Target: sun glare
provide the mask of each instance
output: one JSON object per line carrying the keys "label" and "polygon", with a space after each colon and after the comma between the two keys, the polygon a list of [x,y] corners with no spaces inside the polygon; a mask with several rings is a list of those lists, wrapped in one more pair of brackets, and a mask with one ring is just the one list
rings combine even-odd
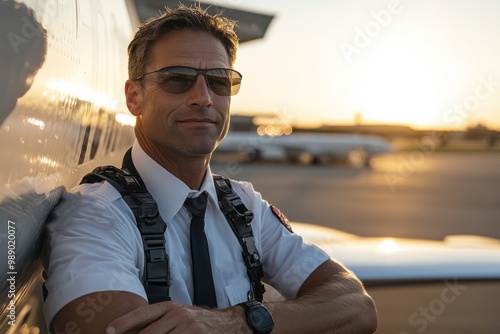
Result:
{"label": "sun glare", "polygon": [[398,250],[398,245],[394,239],[390,238],[386,238],[381,242],[379,246],[379,250],[383,253],[393,253]]}
{"label": "sun glare", "polygon": [[410,52],[398,49],[384,51],[370,57],[365,66],[360,78],[357,97],[363,114],[363,119],[369,122],[391,123],[406,124],[425,127],[435,123],[439,117],[440,107],[439,95],[441,90],[437,79],[439,72],[436,66],[416,56]]}

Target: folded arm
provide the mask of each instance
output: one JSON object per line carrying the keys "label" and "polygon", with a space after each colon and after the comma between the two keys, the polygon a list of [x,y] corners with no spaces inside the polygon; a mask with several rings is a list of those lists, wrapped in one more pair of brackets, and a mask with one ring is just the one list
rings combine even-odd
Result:
{"label": "folded arm", "polygon": [[[274,317],[275,323],[273,334],[288,333],[354,333],[359,334],[375,332],[377,325],[377,317],[374,303],[364,289],[360,281],[341,265],[333,261],[328,260],[317,268],[302,285],[295,300],[276,303],[267,303],[266,306]],[[233,306],[223,310],[215,310],[183,305],[178,303],[170,302],[165,302],[141,307],[112,321],[108,329],[108,334],[136,333],[130,330],[141,328],[146,328],[142,333],[244,333],[252,333],[246,322],[242,306]],[[112,320],[113,316],[107,319]]]}
{"label": "folded arm", "polygon": [[301,287],[295,300],[278,303],[265,304],[274,317],[275,323],[273,334],[285,333],[289,334],[296,333],[374,333],[377,326],[377,317],[374,302],[366,292],[361,283],[355,276],[338,263],[328,260],[317,268],[306,280]]}
{"label": "folded arm", "polygon": [[[105,333],[112,334],[125,333],[129,334],[142,333],[146,334],[163,333],[177,333],[181,334],[198,333],[252,333],[246,324],[243,308],[239,307],[233,307],[222,310],[189,306],[171,301],[148,305],[147,301],[141,297],[132,293],[116,291],[117,292],[104,292],[94,293],[80,297],[67,305],[54,318],[53,326],[56,334],[62,333],[69,334],[88,334]],[[103,298],[103,294],[110,295]],[[111,322],[114,326],[108,326]]]}
{"label": "folded arm", "polygon": [[[53,325],[56,334],[63,333],[73,334],[100,333],[104,333],[109,322],[125,314],[142,306],[147,306],[148,302],[139,296],[128,292],[118,291],[107,291],[88,294],[74,300],[62,308],[54,318]],[[133,331],[127,333],[136,333],[141,329],[138,328]]]}

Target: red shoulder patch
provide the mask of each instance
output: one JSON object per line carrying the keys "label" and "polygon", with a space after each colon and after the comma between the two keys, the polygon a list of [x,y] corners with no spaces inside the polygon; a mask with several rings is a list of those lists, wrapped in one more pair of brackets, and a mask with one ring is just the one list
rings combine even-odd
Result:
{"label": "red shoulder patch", "polygon": [[271,204],[270,208],[271,208],[272,213],[276,216],[281,223],[290,233],[294,233],[288,219],[276,206]]}

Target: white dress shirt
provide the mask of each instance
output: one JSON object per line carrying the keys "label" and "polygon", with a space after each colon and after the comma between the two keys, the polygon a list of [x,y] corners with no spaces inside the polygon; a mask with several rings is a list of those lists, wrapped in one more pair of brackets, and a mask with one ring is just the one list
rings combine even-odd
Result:
{"label": "white dress shirt", "polygon": [[[107,182],[80,185],[65,195],[63,201],[54,211],[54,217],[47,225],[49,243],[43,263],[48,276],[46,284],[48,295],[43,309],[48,325],[61,308],[73,300],[90,293],[103,292],[101,304],[108,302],[105,291],[126,291],[147,298],[142,282],[144,271],[144,254],[142,240],[132,212],[117,190]],[[153,160],[135,143],[132,152],[132,159],[148,190],[156,201],[161,215],[167,226],[165,235],[167,253],[170,259],[171,284],[170,293],[172,300],[192,306],[193,292],[190,241],[190,214],[182,205],[190,193],[209,192],[205,220],[205,231],[207,236],[218,307],[224,308],[246,301],[250,286],[242,256],[242,248],[217,204],[217,197],[210,168],[207,172],[200,190],[192,190]],[[233,189],[241,198],[243,202],[254,214],[252,228],[257,249],[261,257],[267,283],[273,286],[289,299],[295,298],[299,288],[312,271],[330,257],[317,247],[303,243],[300,236],[290,233],[272,212],[268,203],[255,191],[250,183],[232,181]],[[87,305],[87,313],[90,318],[91,307]]]}

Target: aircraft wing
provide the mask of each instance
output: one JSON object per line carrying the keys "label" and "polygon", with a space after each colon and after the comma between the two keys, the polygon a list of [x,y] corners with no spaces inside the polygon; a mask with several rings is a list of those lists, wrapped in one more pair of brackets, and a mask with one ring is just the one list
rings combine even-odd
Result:
{"label": "aircraft wing", "polygon": [[[212,5],[203,2],[186,0],[182,1],[187,7],[199,3],[202,8],[206,8],[210,14],[222,13],[229,18],[237,21],[237,26],[235,30],[240,40],[240,43],[244,43],[256,39],[263,38],[274,16],[273,15],[263,14],[241,10],[219,5]],[[173,8],[179,5],[179,0],[134,0],[138,11],[139,19],[143,21],[151,17],[158,16],[159,12],[166,7]]]}

